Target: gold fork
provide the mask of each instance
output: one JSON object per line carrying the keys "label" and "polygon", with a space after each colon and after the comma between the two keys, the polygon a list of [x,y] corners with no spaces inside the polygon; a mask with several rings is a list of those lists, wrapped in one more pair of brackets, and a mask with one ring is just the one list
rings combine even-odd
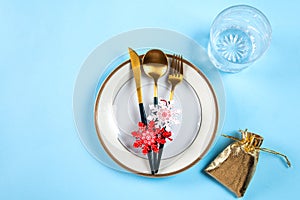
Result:
{"label": "gold fork", "polygon": [[182,56],[179,56],[173,55],[171,64],[170,68],[170,73],[168,79],[169,83],[171,84],[171,88],[170,97],[169,96],[170,101],[173,100],[174,91],[176,86],[180,83],[182,82],[183,78],[183,61]]}
{"label": "gold fork", "polygon": [[[182,82],[183,78],[183,60],[182,56],[177,55],[173,55],[170,67],[170,71],[169,73],[168,80],[171,85],[171,89],[169,99],[170,101],[173,100],[174,92],[175,88],[178,84]],[[164,144],[160,144],[159,149],[158,157],[157,162],[155,168],[156,168],[155,173],[157,173],[159,168],[160,163],[163,150]]]}

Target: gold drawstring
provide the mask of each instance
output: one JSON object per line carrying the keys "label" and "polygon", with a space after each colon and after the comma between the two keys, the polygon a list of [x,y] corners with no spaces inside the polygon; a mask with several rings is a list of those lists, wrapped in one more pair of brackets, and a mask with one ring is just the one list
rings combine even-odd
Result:
{"label": "gold drawstring", "polygon": [[227,135],[223,134],[220,135],[222,136],[236,141],[242,141],[240,139]]}
{"label": "gold drawstring", "polygon": [[[279,155],[285,158],[286,162],[289,168],[290,166],[291,168],[291,164],[287,156],[278,152],[277,152],[273,150],[271,150],[267,148],[256,147],[254,148],[265,152],[270,153],[277,155]],[[224,137],[231,139],[235,141],[239,142],[243,141],[241,139],[230,136],[229,135],[221,134]],[[241,133],[244,132],[244,131],[240,131]],[[245,131],[246,132],[247,132],[247,128]]]}
{"label": "gold drawstring", "polygon": [[291,168],[291,164],[287,156],[278,152],[277,152],[273,150],[271,150],[267,148],[258,148],[259,150],[270,153],[277,155],[279,155],[285,158],[286,162],[289,168],[290,166]]}

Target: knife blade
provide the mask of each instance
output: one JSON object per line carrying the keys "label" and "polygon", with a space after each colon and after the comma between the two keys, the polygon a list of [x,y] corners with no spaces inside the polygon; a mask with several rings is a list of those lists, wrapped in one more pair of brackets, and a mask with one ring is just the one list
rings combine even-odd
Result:
{"label": "knife blade", "polygon": [[[136,87],[137,96],[139,105],[139,109],[141,121],[144,125],[147,125],[147,120],[145,111],[143,103],[142,93],[141,82],[141,70],[140,68],[141,64],[140,59],[138,55],[133,49],[129,48],[128,49],[130,57],[131,65],[134,76]],[[151,174],[154,175],[155,173],[153,159],[153,154],[152,150],[149,150],[149,151],[147,154],[151,171]]]}
{"label": "knife blade", "polygon": [[147,125],[147,120],[145,111],[143,103],[142,95],[141,80],[141,70],[140,68],[141,64],[140,59],[136,52],[133,49],[129,48],[128,47],[130,57],[131,65],[134,76],[136,87],[137,96],[139,105],[139,109],[140,113],[141,121],[144,125]]}

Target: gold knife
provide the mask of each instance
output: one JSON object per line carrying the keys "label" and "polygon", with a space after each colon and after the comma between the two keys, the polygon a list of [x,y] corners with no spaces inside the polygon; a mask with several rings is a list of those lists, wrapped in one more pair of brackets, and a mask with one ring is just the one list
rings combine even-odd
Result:
{"label": "gold knife", "polygon": [[[145,111],[143,103],[142,93],[141,82],[141,70],[140,68],[141,64],[140,59],[138,55],[133,49],[129,48],[128,47],[129,52],[132,70],[133,72],[136,85],[136,89],[139,106],[139,109],[141,121],[144,125],[147,125],[147,120]],[[147,155],[148,157],[149,162],[151,170],[151,172],[154,176],[154,165],[153,161],[152,150],[150,150]]]}
{"label": "gold knife", "polygon": [[139,106],[141,121],[143,124],[147,125],[147,120],[144,107],[143,104],[142,94],[141,81],[141,72],[140,65],[141,67],[140,60],[140,59],[136,52],[133,49],[129,48],[128,48],[130,56],[132,70],[133,72],[136,85],[136,89]]}

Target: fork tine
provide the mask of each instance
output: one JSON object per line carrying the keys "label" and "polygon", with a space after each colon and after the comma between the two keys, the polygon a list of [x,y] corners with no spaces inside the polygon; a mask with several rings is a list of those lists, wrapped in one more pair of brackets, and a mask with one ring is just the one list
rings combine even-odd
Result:
{"label": "fork tine", "polygon": [[180,76],[181,68],[181,57],[182,56],[178,55],[178,61],[177,74],[178,78]]}
{"label": "fork tine", "polygon": [[183,57],[181,55],[181,65],[180,74],[183,75]]}
{"label": "fork tine", "polygon": [[177,63],[176,74],[178,78],[180,76],[180,72],[181,64],[180,66],[181,60],[180,58],[182,57],[179,55],[177,55]]}

